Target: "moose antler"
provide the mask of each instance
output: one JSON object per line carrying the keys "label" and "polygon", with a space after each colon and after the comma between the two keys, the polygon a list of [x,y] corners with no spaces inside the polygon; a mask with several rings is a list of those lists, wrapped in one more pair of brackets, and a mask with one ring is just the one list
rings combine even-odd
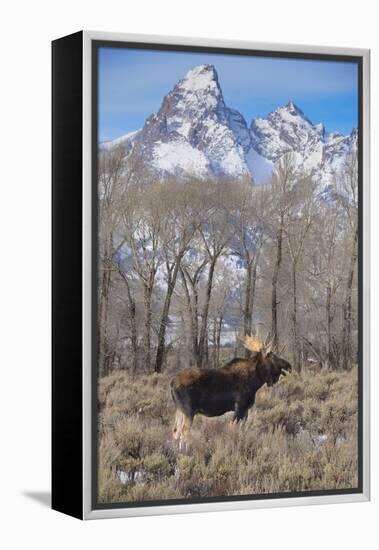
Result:
{"label": "moose antler", "polygon": [[263,350],[265,354],[267,354],[272,351],[273,341],[273,339],[271,338],[269,333],[268,333],[262,347],[262,352]]}
{"label": "moose antler", "polygon": [[246,335],[240,339],[243,343],[245,348],[255,353],[260,352],[266,355],[272,350],[273,341],[268,333],[263,343],[259,336],[260,335],[250,336]]}
{"label": "moose antler", "polygon": [[244,337],[240,338],[243,343],[245,348],[252,352],[260,352],[262,349],[262,344],[258,336],[251,336],[245,335]]}

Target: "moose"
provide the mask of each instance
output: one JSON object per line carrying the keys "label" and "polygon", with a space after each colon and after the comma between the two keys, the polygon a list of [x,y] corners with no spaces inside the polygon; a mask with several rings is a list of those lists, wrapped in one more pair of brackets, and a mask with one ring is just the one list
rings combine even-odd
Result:
{"label": "moose", "polygon": [[244,346],[252,353],[249,358],[235,358],[220,369],[209,369],[187,368],[178,373],[170,382],[171,393],[175,406],[176,411],[173,438],[179,441],[179,447],[188,443],[190,431],[195,414],[201,414],[208,417],[220,416],[229,411],[234,411],[233,423],[238,423],[247,419],[249,409],[253,407],[257,391],[265,384],[270,387],[277,383],[281,375],[285,375],[292,370],[291,364],[271,351],[272,345],[268,336],[263,343],[258,336],[246,336],[243,338]]}

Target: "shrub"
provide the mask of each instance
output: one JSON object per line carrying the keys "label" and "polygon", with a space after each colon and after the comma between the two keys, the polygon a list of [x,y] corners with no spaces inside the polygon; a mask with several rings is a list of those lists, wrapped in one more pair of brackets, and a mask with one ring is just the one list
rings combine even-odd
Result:
{"label": "shrub", "polygon": [[104,503],[218,496],[259,494],[277,492],[302,491],[356,487],[357,482],[357,371],[355,367],[349,371],[333,372],[306,372],[286,377],[272,389],[262,388],[258,393],[255,407],[251,410],[245,424],[230,426],[231,414],[216,418],[195,417],[192,432],[191,448],[185,453],[179,451],[171,436],[174,419],[174,407],[169,394],[169,376],[165,374],[136,376],[133,380],[125,370],[117,371],[100,380],[98,389],[99,401],[99,467],[98,476],[99,500]]}

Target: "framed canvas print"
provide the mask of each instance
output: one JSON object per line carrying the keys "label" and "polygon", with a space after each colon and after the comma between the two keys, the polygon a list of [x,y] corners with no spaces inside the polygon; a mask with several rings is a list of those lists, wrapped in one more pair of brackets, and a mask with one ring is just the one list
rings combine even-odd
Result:
{"label": "framed canvas print", "polygon": [[369,52],[365,50],[81,32],[53,41],[53,427],[52,472],[53,508],[82,519],[367,500],[369,496]]}

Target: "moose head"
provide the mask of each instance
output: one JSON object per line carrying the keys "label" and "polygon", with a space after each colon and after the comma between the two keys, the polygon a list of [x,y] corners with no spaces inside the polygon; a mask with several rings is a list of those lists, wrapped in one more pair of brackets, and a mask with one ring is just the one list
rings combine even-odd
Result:
{"label": "moose head", "polygon": [[259,336],[244,336],[242,339],[245,348],[252,352],[255,356],[257,373],[264,382],[270,387],[277,383],[281,375],[285,376],[286,375],[293,370],[291,364],[279,356],[283,353],[285,346],[283,346],[278,355],[272,351],[273,343],[268,334],[264,341],[261,340]]}

